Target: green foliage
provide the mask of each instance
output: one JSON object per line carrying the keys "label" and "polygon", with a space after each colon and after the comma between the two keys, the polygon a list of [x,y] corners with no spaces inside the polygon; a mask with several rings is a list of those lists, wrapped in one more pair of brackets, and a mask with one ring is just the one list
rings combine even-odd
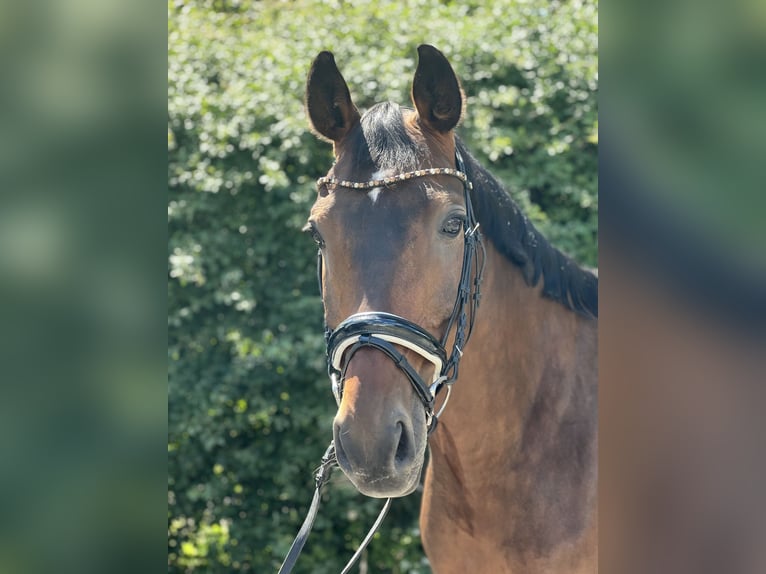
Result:
{"label": "green foliage", "polygon": [[[468,109],[460,133],[473,153],[511,189],[516,200],[554,243],[583,263],[595,265],[597,209],[596,6],[577,2],[391,2],[387,0],[347,3],[210,0],[169,3],[168,151],[169,155],[169,442],[168,531],[170,572],[276,571],[308,507],[313,490],[312,472],[330,438],[334,404],[325,375],[321,304],[316,290],[314,245],[300,231],[314,196],[314,180],[331,166],[331,147],[310,135],[302,104],[305,76],[313,57],[323,49],[332,49],[360,108],[385,99],[407,104],[418,44],[428,42],[442,50],[452,62],[468,96]],[[336,471],[314,530],[296,572],[321,574],[338,572],[379,510],[380,501],[364,498]],[[371,572],[430,572],[420,547],[417,524],[419,496],[396,500],[391,513],[366,556]]]}

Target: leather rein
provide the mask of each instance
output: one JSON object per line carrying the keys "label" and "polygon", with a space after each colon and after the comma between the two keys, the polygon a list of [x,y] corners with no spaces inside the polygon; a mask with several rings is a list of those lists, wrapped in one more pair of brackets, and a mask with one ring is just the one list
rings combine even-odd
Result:
{"label": "leather rein", "polygon": [[[388,356],[405,375],[426,409],[428,435],[435,430],[440,416],[448,402],[452,386],[458,377],[459,362],[472,331],[477,308],[480,302],[480,289],[484,270],[485,250],[471,202],[470,192],[473,187],[466,174],[465,165],[460,153],[456,149],[455,158],[457,168],[431,168],[412,171],[385,178],[362,182],[345,181],[330,177],[319,178],[318,184],[365,190],[392,185],[409,179],[438,175],[446,175],[458,178],[463,184],[465,207],[463,262],[456,300],[443,337],[438,339],[417,324],[397,315],[381,312],[358,313],[348,317],[333,330],[325,324],[328,370],[336,403],[341,404],[345,374],[354,353],[364,347],[374,348]],[[332,440],[315,475],[315,493],[308,513],[280,569],[278,574],[290,574],[311,530],[318,511],[322,488],[329,480],[332,469],[337,463]],[[433,378],[426,383],[398,348],[405,348],[419,355],[435,366]],[[359,558],[383,520],[393,499],[388,498],[371,529],[341,573],[347,574]],[[448,391],[440,410],[435,413],[435,399],[444,386]],[[322,255],[320,250],[318,254],[317,272],[320,292],[322,296]],[[450,353],[446,348],[449,337],[454,330],[454,338]]]}

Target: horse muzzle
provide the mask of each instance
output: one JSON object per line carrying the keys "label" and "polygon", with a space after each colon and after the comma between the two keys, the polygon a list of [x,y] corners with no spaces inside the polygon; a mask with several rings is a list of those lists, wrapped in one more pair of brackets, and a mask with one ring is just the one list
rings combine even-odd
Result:
{"label": "horse muzzle", "polygon": [[341,408],[333,424],[333,434],[337,461],[339,466],[361,494],[373,497],[399,497],[408,495],[417,487],[424,460],[427,432],[422,409],[416,408],[414,412],[406,413],[400,409],[383,408],[374,426],[368,426],[368,417],[360,418],[346,415]]}

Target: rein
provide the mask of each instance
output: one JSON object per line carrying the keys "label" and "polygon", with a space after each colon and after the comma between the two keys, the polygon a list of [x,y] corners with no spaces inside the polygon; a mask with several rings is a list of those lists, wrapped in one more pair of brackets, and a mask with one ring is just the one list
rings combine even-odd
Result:
{"label": "rein", "polygon": [[[464,160],[456,149],[455,158],[457,168],[435,168],[421,169],[367,182],[352,182],[329,177],[319,178],[318,184],[366,190],[390,185],[415,178],[437,175],[447,175],[460,179],[463,185],[466,214],[464,225],[464,253],[456,300],[444,334],[440,340],[415,323],[397,315],[381,312],[357,313],[345,319],[333,331],[325,324],[325,335],[327,347],[328,370],[336,403],[341,404],[346,370],[354,354],[363,347],[371,347],[380,351],[392,360],[408,379],[425,408],[428,435],[435,430],[440,416],[448,402],[452,386],[458,377],[459,362],[472,331],[478,306],[485,259],[485,249],[471,203],[470,192],[473,187],[466,174]],[[315,492],[308,514],[281,567],[278,574],[290,573],[309,535],[318,511],[322,488],[329,479],[333,466],[338,465],[332,440],[315,475]],[[417,354],[435,366],[431,382],[425,382],[397,347],[403,347]],[[389,509],[392,499],[388,498],[371,529],[341,573],[347,574],[371,540]],[[443,387],[447,387],[447,394],[439,411],[435,412],[435,399]],[[318,252],[317,271],[320,293],[322,297],[322,253]],[[454,329],[453,348],[448,353],[446,346]]]}

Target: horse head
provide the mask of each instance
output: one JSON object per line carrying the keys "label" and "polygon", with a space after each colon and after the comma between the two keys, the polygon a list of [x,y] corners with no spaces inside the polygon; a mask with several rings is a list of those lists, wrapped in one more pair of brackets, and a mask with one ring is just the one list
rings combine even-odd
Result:
{"label": "horse head", "polygon": [[[414,110],[389,102],[377,104],[361,115],[351,100],[349,89],[330,52],[319,53],[309,72],[306,93],[306,107],[314,132],[333,145],[335,162],[325,177],[319,180],[318,193],[306,227],[320,247],[320,279],[328,333],[346,332],[342,341],[330,344],[331,369],[336,367],[339,406],[333,428],[338,464],[360,492],[375,497],[405,496],[418,486],[434,409],[429,407],[429,385],[444,382],[443,367],[451,356],[447,351],[462,334],[455,313],[465,313],[460,297],[460,285],[464,285],[466,240],[472,217],[466,179],[457,168],[454,129],[462,115],[464,98],[457,78],[447,59],[432,46],[421,46],[411,93]],[[384,328],[390,318],[391,330]]]}

